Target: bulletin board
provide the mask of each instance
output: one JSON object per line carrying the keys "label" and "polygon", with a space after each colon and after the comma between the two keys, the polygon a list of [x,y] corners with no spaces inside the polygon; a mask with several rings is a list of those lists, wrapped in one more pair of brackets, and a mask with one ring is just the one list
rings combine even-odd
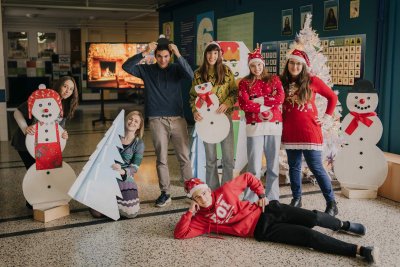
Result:
{"label": "bulletin board", "polygon": [[[327,63],[330,69],[330,74],[334,85],[352,86],[354,82],[364,77],[366,34],[362,34],[360,35],[352,35],[321,38],[321,42],[324,54],[328,59]],[[264,42],[261,45],[261,51],[265,61],[265,65],[268,71],[273,74],[281,74],[284,69],[286,61],[286,55],[289,49],[290,44],[292,40],[286,41]]]}

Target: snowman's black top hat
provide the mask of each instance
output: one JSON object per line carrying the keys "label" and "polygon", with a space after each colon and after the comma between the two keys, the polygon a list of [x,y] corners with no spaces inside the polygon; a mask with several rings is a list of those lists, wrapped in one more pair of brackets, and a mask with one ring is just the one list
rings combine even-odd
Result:
{"label": "snowman's black top hat", "polygon": [[349,93],[377,93],[376,89],[374,87],[371,81],[365,80],[358,80],[348,92]]}

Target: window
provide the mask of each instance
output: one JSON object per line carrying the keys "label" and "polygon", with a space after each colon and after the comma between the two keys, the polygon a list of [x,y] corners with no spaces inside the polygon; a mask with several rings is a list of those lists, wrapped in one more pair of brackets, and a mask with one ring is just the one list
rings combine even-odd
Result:
{"label": "window", "polygon": [[27,32],[8,32],[8,58],[15,59],[23,58],[27,58],[28,56],[28,36]]}
{"label": "window", "polygon": [[52,54],[56,53],[56,33],[39,32],[37,33],[38,51],[38,58],[48,58],[52,56]]}

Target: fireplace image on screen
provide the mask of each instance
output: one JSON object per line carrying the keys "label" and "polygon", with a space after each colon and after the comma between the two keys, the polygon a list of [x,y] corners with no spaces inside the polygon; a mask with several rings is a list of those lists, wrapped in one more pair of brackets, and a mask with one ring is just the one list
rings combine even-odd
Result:
{"label": "fireplace image on screen", "polygon": [[[140,53],[146,48],[146,44],[120,43],[87,43],[87,64],[88,88],[130,88],[143,86],[143,81],[140,79],[132,76],[125,72],[122,68],[123,63],[130,57],[138,53]],[[154,56],[148,56],[138,64],[154,63]]]}
{"label": "fireplace image on screen", "polygon": [[100,80],[111,80],[115,79],[116,74],[115,73],[116,66],[116,62],[110,61],[100,61],[100,65],[101,75]]}

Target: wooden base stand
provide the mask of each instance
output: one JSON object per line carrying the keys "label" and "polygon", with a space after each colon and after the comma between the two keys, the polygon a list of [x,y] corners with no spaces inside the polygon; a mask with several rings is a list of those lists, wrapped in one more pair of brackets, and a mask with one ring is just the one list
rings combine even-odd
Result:
{"label": "wooden base stand", "polygon": [[342,187],[341,190],[342,194],[348,198],[351,199],[372,199],[377,198],[377,192],[376,190],[364,189],[355,189],[344,187]]}
{"label": "wooden base stand", "polygon": [[45,210],[39,209],[34,209],[33,212],[33,219],[45,223],[51,221],[67,216],[70,214],[70,209],[68,204],[67,204],[59,206],[48,209],[43,209]]}
{"label": "wooden base stand", "polygon": [[385,152],[385,157],[388,163],[388,174],[386,179],[382,186],[379,188],[378,192],[379,196],[381,196],[395,201],[400,202],[400,155]]}

